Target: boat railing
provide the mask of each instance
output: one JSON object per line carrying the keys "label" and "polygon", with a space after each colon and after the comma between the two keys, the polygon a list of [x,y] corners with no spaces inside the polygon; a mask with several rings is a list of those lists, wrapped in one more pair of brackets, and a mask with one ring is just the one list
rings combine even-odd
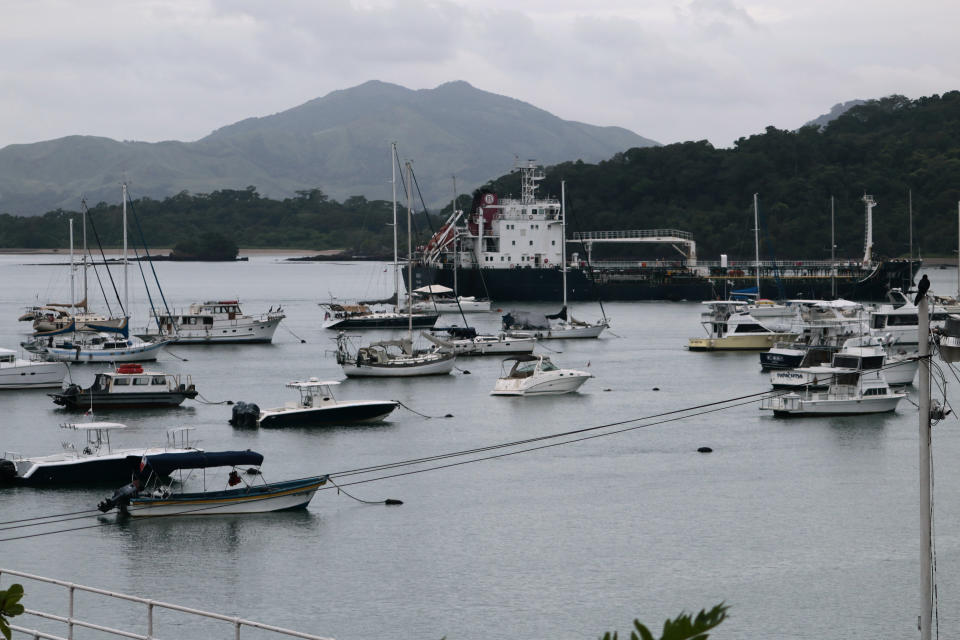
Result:
{"label": "boat railing", "polygon": [[[284,637],[311,640],[331,640],[324,637],[246,619],[131,595],[8,569],[0,569],[0,578],[9,577],[55,586],[67,591],[66,614],[25,607],[24,616],[48,624],[52,622],[66,625],[66,635],[59,635],[47,630],[26,627],[18,621],[10,621],[11,630],[28,636],[36,640],[72,640],[78,628],[96,631],[114,636],[139,640],[150,640],[164,636],[156,631],[156,610],[165,610],[227,624],[233,627],[233,638],[241,640],[241,629],[256,629],[273,633]],[[78,593],[91,594],[144,606],[141,622],[146,633],[111,627],[94,621],[80,618],[76,613],[79,603],[90,604],[91,598],[78,598]],[[170,637],[181,635],[183,622],[180,618],[171,621],[170,616],[164,616],[163,620],[171,625],[165,636]],[[20,602],[26,606],[37,601],[31,598],[32,590],[26,589],[27,599]],[[220,634],[210,633],[209,637],[220,637]],[[48,592],[41,590],[39,595],[46,596]]]}

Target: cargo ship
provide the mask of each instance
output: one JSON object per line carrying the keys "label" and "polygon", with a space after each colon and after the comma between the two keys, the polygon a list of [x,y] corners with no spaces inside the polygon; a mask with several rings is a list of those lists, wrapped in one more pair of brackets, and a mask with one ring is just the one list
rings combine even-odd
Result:
{"label": "cargo ship", "polygon": [[[455,290],[458,295],[484,297],[499,301],[562,301],[563,266],[566,261],[568,297],[572,301],[703,300],[725,299],[735,290],[754,289],[759,298],[847,299],[862,302],[884,301],[889,289],[911,290],[920,259],[873,260],[872,253],[872,198],[866,195],[867,235],[863,260],[826,260],[732,261],[723,256],[717,261],[697,261],[695,240],[690,232],[668,229],[582,232],[565,239],[561,200],[536,197],[537,183],[545,177],[541,169],[532,162],[521,168],[521,198],[502,198],[493,192],[479,192],[469,212],[455,211],[414,257],[412,289],[437,283]],[[591,254],[594,245],[605,243],[667,243],[678,249],[676,260],[622,261],[594,261]],[[564,240],[574,251],[564,252]]]}

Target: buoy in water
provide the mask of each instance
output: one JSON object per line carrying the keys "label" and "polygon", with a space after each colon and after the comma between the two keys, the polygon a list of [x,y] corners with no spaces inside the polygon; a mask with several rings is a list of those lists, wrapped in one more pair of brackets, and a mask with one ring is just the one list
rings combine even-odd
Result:
{"label": "buoy in water", "polygon": [[713,451],[711,447],[706,446],[702,446],[697,449],[698,452],[703,453],[709,453]]}

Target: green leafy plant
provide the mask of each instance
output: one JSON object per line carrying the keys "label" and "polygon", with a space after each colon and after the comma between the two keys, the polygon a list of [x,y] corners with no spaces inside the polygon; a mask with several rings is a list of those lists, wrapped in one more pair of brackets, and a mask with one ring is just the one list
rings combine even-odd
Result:
{"label": "green leafy plant", "polygon": [[10,640],[11,636],[11,631],[8,619],[24,613],[24,606],[18,602],[22,597],[24,593],[23,587],[19,584],[13,584],[8,590],[0,590],[0,631],[6,640]]}
{"label": "green leafy plant", "polygon": [[[694,618],[693,614],[682,613],[675,619],[665,621],[662,635],[660,640],[706,640],[709,636],[708,632],[718,626],[726,617],[728,607],[721,602],[709,611],[701,610]],[[631,631],[630,640],[656,640],[651,632],[639,620],[634,619],[634,631]],[[600,640],[618,640],[617,632],[607,632]]]}

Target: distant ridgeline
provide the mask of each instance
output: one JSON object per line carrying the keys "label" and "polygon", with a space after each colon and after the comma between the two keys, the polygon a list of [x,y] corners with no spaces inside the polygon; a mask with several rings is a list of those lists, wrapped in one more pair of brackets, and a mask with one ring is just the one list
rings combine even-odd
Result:
{"label": "distant ridgeline", "polygon": [[[827,259],[830,255],[830,197],[834,195],[837,257],[862,257],[864,237],[863,193],[871,194],[879,204],[874,211],[874,256],[901,257],[909,252],[908,192],[912,191],[914,255],[950,255],[957,242],[957,209],[960,198],[960,92],[914,100],[893,96],[854,107],[824,127],[808,126],[794,132],[767,127],[765,133],[739,139],[731,149],[717,149],[704,141],[631,149],[598,164],[566,163],[547,168],[537,194],[560,196],[560,180],[566,180],[569,234],[578,231],[670,228],[692,232],[700,258],[713,259],[724,252],[734,259],[753,259],[753,193],[759,193],[762,259]],[[392,254],[392,203],[355,196],[338,203],[318,189],[300,191],[292,198],[273,200],[261,197],[252,185],[244,190],[222,190],[194,196],[186,192],[161,200],[142,198],[132,204],[148,246],[177,246],[216,233],[239,247],[325,249],[346,248],[355,255]],[[35,218],[0,215],[0,248],[61,248],[67,245],[69,211],[57,210]],[[120,206],[101,203],[90,210],[103,245],[121,245]],[[419,245],[450,211],[416,216]],[[519,176],[512,173],[483,187],[505,194],[520,195]],[[647,257],[673,257],[672,248],[644,248]],[[617,244],[614,249],[595,247],[593,256],[604,257],[627,250]],[[457,206],[469,207],[471,196],[463,194]],[[139,242],[139,229],[131,221],[131,231]],[[405,230],[405,214],[398,224]]]}

